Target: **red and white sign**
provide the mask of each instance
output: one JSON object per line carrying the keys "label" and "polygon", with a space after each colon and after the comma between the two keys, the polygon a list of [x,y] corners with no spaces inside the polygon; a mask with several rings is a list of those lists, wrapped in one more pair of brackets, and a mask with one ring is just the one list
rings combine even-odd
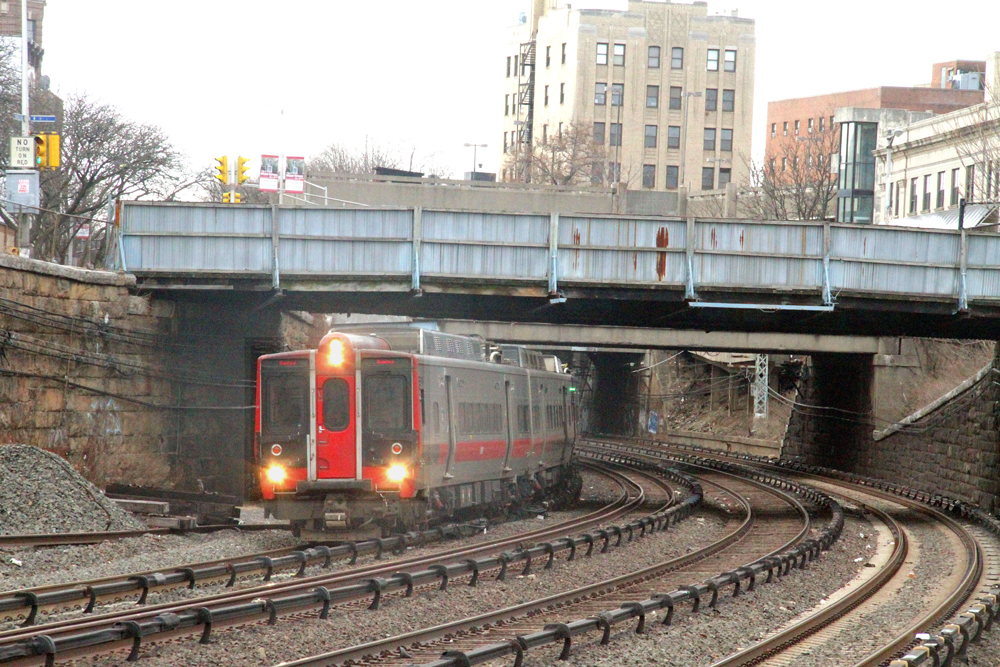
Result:
{"label": "red and white sign", "polygon": [[305,161],[304,157],[286,157],[285,182],[285,191],[291,193],[304,193],[304,182]]}
{"label": "red and white sign", "polygon": [[277,192],[279,189],[279,157],[275,155],[262,155],[259,179],[259,190],[263,192]]}
{"label": "red and white sign", "polygon": [[26,179],[18,179],[17,185],[18,189],[18,193],[23,194],[30,194],[30,180]]}

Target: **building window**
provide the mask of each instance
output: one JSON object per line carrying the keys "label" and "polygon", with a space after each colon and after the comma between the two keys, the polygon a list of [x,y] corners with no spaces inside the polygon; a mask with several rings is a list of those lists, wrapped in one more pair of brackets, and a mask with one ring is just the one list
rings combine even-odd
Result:
{"label": "building window", "polygon": [[909,212],[911,215],[916,214],[917,210],[917,180],[919,180],[915,177],[911,179],[910,188],[910,195]]}
{"label": "building window", "polygon": [[667,148],[676,149],[680,147],[680,126],[668,126],[668,139]]}
{"label": "building window", "polygon": [[680,110],[682,106],[682,87],[672,86],[671,85],[669,93],[670,94],[669,107],[672,110]]}
{"label": "building window", "polygon": [[705,111],[717,111],[718,90],[716,89],[706,89],[705,102]]}
{"label": "building window", "polygon": [[504,115],[507,116],[509,115],[509,94],[505,94],[504,107]]}
{"label": "building window", "polygon": [[714,189],[714,167],[702,167],[702,175],[701,190],[710,190]]}
{"label": "building window", "polygon": [[597,48],[596,65],[608,65],[608,43],[597,43]]}
{"label": "building window", "polygon": [[970,165],[966,167],[965,180],[965,190],[966,194],[965,198],[967,202],[973,202],[975,193],[974,179],[975,177],[975,165]]}
{"label": "building window", "polygon": [[625,66],[625,44],[616,43],[614,44],[613,59],[613,64],[616,66]]}
{"label": "building window", "polygon": [[644,147],[649,148],[655,148],[657,145],[657,131],[658,129],[656,125],[645,125]]}
{"label": "building window", "polygon": [[720,136],[720,150],[726,152],[731,152],[732,150],[733,129],[722,129]]}
{"label": "building window", "polygon": [[519,76],[518,64],[518,57],[516,54],[513,59],[513,66],[514,74],[515,76]]}
{"label": "building window", "polygon": [[736,50],[726,50],[725,53],[724,71],[729,72],[736,72],[736,57],[737,53]]}
{"label": "building window", "polygon": [[770,135],[772,138],[776,136],[776,123],[772,123],[771,126],[771,131]]}
{"label": "building window", "polygon": [[877,132],[877,123],[852,122],[843,124],[840,139],[838,178],[838,203],[837,222],[869,223],[873,221],[874,207],[875,161],[872,151],[876,148]]}
{"label": "building window", "polygon": [[622,106],[623,102],[623,92],[624,84],[620,83],[613,83],[611,90],[611,106]]}
{"label": "building window", "polygon": [[660,46],[648,46],[648,62],[647,64],[648,68],[660,68]]}
{"label": "building window", "polygon": [[782,173],[787,171],[787,157],[782,157],[781,168]]}
{"label": "building window", "polygon": [[958,204],[959,196],[959,187],[958,182],[959,168],[952,169],[951,178],[951,189],[950,206],[954,206]]}
{"label": "building window", "polygon": [[550,65],[551,61],[551,46],[546,46],[546,49],[545,62],[547,69]]}
{"label": "building window", "polygon": [[722,112],[733,112],[735,105],[735,90],[729,89],[723,89],[722,108]]}
{"label": "building window", "polygon": [[814,129],[814,119],[810,117],[807,121],[807,133],[812,133]]}
{"label": "building window", "polygon": [[549,86],[545,84],[544,89],[544,106],[548,106],[549,102]]}
{"label": "building window", "polygon": [[622,125],[619,123],[610,123],[610,146],[622,146]]}
{"label": "building window", "polygon": [[565,83],[561,83],[560,86],[560,104],[564,104],[565,100]]}
{"label": "building window", "polygon": [[929,211],[931,203],[930,183],[931,175],[925,175],[923,181],[922,211]]}
{"label": "building window", "polygon": [[801,121],[798,120],[794,121],[794,133],[796,136],[799,135],[800,129],[800,122]]}
{"label": "building window", "polygon": [[508,133],[505,131],[503,134],[503,152],[506,154],[508,151]]}
{"label": "building window", "polygon": [[543,144],[547,144],[547,124],[543,124],[542,129],[543,129],[542,136],[542,142]]}
{"label": "building window", "polygon": [[901,180],[896,183],[894,198],[894,217],[899,217],[900,204],[901,192],[905,186],[905,181]]}
{"label": "building window", "polygon": [[707,71],[718,71],[719,67],[719,49],[708,49],[707,62]]}
{"label": "building window", "polygon": [[784,120],[783,125],[783,136],[787,136],[788,134],[788,122]]}
{"label": "building window", "polygon": [[936,208],[940,209],[944,207],[944,178],[945,172],[942,171],[937,173],[937,185]]}
{"label": "building window", "polygon": [[564,65],[566,64],[567,48],[566,50],[567,45],[566,43],[562,43],[561,48],[561,64]]}
{"label": "building window", "polygon": [[679,167],[674,165],[664,167],[666,170],[666,176],[665,187],[668,189],[677,189],[679,176]]}
{"label": "building window", "polygon": [[679,47],[672,47],[671,66],[672,69],[683,69],[683,56],[684,52],[683,48]]}
{"label": "building window", "polygon": [[775,158],[771,158],[769,161],[769,166],[768,164],[770,174],[774,174],[775,170]]}
{"label": "building window", "polygon": [[658,102],[659,86],[651,85],[647,85],[646,104],[646,108],[654,108],[658,107]]}
{"label": "building window", "polygon": [[655,188],[655,165],[645,164],[643,166],[642,187],[647,188]]}
{"label": "building window", "polygon": [[731,168],[719,168],[719,180],[718,185],[719,189],[725,188],[731,180]]}
{"label": "building window", "polygon": [[511,74],[511,58],[509,55],[506,59],[506,77],[509,78]]}
{"label": "building window", "polygon": [[835,130],[834,129],[834,116],[831,115],[829,118],[829,126],[831,131]]}
{"label": "building window", "polygon": [[716,143],[716,130],[713,128],[705,128],[704,132],[703,149],[707,151],[714,151]]}
{"label": "building window", "polygon": [[599,162],[592,163],[591,178],[591,185],[599,185],[603,183],[604,173],[603,163]]}
{"label": "building window", "polygon": [[825,118],[823,117],[819,117],[819,121],[818,126],[819,132],[824,132],[824,126]]}
{"label": "building window", "polygon": [[594,122],[594,142],[599,145],[604,145],[605,141],[605,122]]}
{"label": "building window", "polygon": [[608,173],[612,183],[616,183],[620,182],[621,162],[609,162],[608,165]]}
{"label": "building window", "polygon": [[595,105],[606,105],[606,98],[607,84],[599,82],[595,84]]}

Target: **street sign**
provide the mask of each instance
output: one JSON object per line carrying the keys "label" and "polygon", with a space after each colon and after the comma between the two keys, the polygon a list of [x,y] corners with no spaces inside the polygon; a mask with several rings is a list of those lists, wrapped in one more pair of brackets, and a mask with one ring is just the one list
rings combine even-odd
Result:
{"label": "street sign", "polygon": [[23,122],[25,121],[27,117],[23,114],[18,113],[14,113],[13,116],[15,120],[19,122]]}
{"label": "street sign", "polygon": [[9,163],[12,169],[32,169],[35,165],[35,143],[33,137],[11,137],[10,142],[10,157]]}
{"label": "street sign", "polygon": [[56,115],[30,115],[31,122],[38,123],[52,123],[56,122]]}
{"label": "street sign", "polygon": [[38,213],[39,199],[39,176],[37,171],[26,171],[8,170],[6,174],[7,210],[11,213],[25,213],[34,214]]}

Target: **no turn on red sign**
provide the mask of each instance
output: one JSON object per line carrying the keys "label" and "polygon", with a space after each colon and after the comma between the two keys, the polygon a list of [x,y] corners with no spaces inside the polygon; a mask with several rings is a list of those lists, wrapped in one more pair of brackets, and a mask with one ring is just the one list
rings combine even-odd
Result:
{"label": "no turn on red sign", "polygon": [[30,169],[35,166],[34,155],[34,142],[33,137],[12,137],[10,140],[10,167],[14,169]]}

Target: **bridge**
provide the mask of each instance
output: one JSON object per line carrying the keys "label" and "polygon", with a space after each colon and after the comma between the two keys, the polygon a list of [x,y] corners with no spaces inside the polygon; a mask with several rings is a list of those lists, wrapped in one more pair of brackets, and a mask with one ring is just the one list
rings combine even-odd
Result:
{"label": "bridge", "polygon": [[120,215],[123,262],[142,288],[180,299],[229,297],[250,303],[281,301],[281,308],[323,312],[371,312],[434,318],[709,331],[851,336],[924,336],[995,339],[1000,325],[1000,235],[981,231],[946,231],[823,222],[759,222],[742,220],[564,214],[547,215],[411,208],[314,208],[184,203],[123,202]]}

